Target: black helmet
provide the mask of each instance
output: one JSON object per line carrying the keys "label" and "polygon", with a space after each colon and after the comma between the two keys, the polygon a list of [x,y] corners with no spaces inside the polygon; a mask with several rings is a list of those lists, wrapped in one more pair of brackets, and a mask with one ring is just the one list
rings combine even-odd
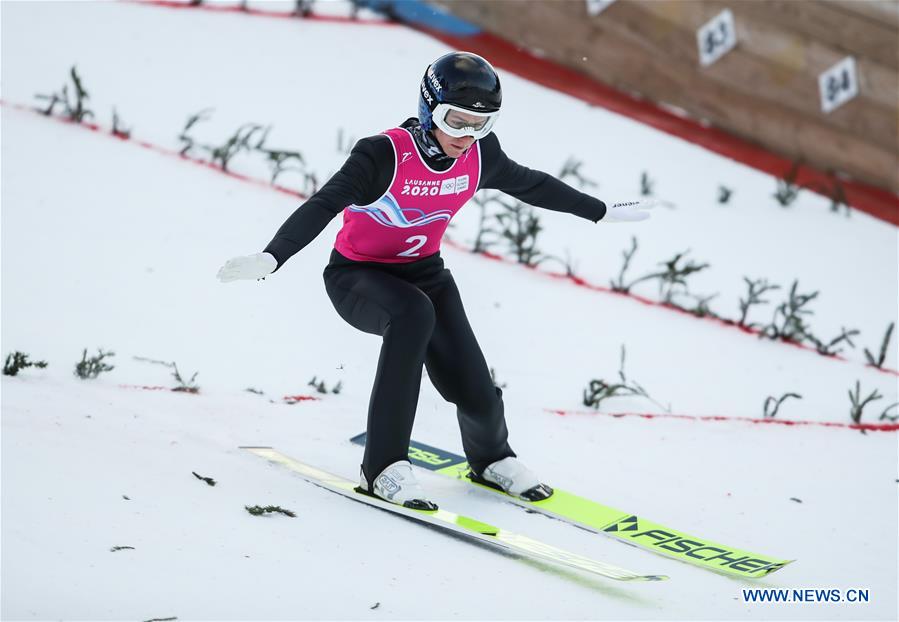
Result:
{"label": "black helmet", "polygon": [[431,130],[434,126],[432,114],[439,104],[449,104],[477,114],[498,112],[501,106],[502,96],[500,81],[493,67],[483,58],[475,54],[466,52],[453,52],[440,57],[427,68],[421,83],[419,98],[419,120],[424,130]]}

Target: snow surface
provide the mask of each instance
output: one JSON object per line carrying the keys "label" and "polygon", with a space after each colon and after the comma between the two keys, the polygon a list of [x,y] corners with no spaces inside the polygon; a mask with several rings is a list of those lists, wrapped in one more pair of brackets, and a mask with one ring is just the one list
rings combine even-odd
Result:
{"label": "snow surface", "polygon": [[[225,258],[260,250],[298,203],[289,196],[6,105],[2,106],[2,354],[21,350],[51,365],[2,379],[2,619],[681,619],[897,619],[897,435],[841,429],[552,414],[547,409],[582,411],[581,394],[591,379],[616,377],[621,343],[627,346],[627,374],[676,413],[760,417],[765,397],[797,392],[778,417],[849,423],[847,390],[860,380],[864,395],[876,389],[885,397],[865,409],[868,422],[897,399],[897,377],[865,367],[861,348],[878,349],[885,328],[897,316],[897,229],[863,214],[833,215],[825,198],[806,192],[786,210],[773,201],[776,179],[636,123],[503,72],[504,113],[496,131],[511,158],[556,174],[569,155],[585,161],[581,172],[600,183],[592,192],[607,201],[634,197],[647,170],[661,198],[675,205],[642,224],[598,225],[541,209],[541,250],[575,258],[580,276],[601,285],[616,277],[632,234],[641,244],[629,274],[640,275],[685,249],[712,268],[691,278],[691,291],[719,294],[711,308],[735,318],[744,275],[820,292],[810,324],[828,339],[844,326],[862,330],[845,363],[617,296],[597,293],[444,245],[443,254],[459,285],[472,325],[504,391],[513,448],[547,481],[694,534],[798,562],[763,580],[750,582],[719,576],[527,513],[451,481],[421,474],[433,497],[448,508],[626,568],[672,576],[665,584],[618,584],[496,554],[332,495],[237,449],[241,445],[268,445],[337,473],[355,475],[361,451],[346,440],[363,429],[380,341],[348,327],[334,312],[320,278],[341,219],[267,281],[221,285],[213,277]],[[441,43],[403,27],[292,20],[113,3],[2,3],[2,99],[8,104],[37,104],[34,95],[59,90],[76,62],[100,125],[110,126],[113,105],[137,138],[175,150],[187,116],[209,106],[216,112],[194,131],[202,140],[221,141],[245,121],[273,125],[269,144],[299,149],[322,179],[342,163],[336,132],[357,137],[376,133],[412,115],[422,67],[448,49]],[[870,589],[868,603],[746,604],[740,595],[743,587]],[[414,437],[459,453],[454,410],[424,381]],[[70,373],[83,348],[115,350],[114,371],[81,382]],[[184,376],[199,371],[200,395],[142,390],[140,386],[173,386],[169,369],[133,357],[177,362]],[[456,218],[450,236],[464,244],[472,241],[479,215],[472,204]],[[290,406],[281,397],[314,393],[307,383],[314,376],[344,391]],[[620,398],[606,402],[602,412],[661,412],[646,399]],[[298,517],[249,515],[244,505],[289,507]],[[234,170],[266,179],[266,168],[248,157],[235,159]],[[571,130],[560,135],[534,131],[546,117],[562,119]],[[728,206],[715,202],[719,183],[736,189]],[[898,367],[895,335],[885,366]],[[768,321],[772,304],[749,319]],[[210,488],[191,472],[219,481]],[[654,285],[634,290],[656,298]]]}

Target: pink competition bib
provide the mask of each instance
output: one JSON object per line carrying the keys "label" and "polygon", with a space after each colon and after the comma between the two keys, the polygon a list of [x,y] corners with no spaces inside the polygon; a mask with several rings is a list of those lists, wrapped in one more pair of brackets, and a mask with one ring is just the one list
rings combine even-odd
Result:
{"label": "pink competition bib", "polygon": [[394,128],[384,132],[393,146],[396,164],[394,177],[386,193],[374,203],[366,206],[349,205],[344,211],[342,227],[337,236],[334,247],[342,255],[352,260],[388,263],[408,263],[439,252],[441,240],[451,218],[476,193],[480,175],[480,151],[477,141],[445,172],[438,172],[428,167],[420,156],[411,134],[403,128]]}

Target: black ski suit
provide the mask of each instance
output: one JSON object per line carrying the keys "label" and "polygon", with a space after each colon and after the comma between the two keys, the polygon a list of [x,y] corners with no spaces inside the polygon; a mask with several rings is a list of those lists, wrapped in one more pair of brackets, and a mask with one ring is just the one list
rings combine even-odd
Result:
{"label": "black ski suit", "polygon": [[[422,365],[444,399],[456,405],[464,451],[473,470],[479,475],[490,463],[515,454],[508,443],[501,388],[494,386],[489,369],[467,318],[458,289],[439,252],[408,263],[386,263],[350,260],[333,249],[323,276],[326,290],[338,314],[356,329],[382,337],[382,346],[368,410],[367,437],[362,469],[369,485],[387,465],[406,458],[419,395]],[[396,164],[388,137],[379,135],[359,140],[342,168],[315,194],[289,217],[265,250],[275,257],[279,266],[318,235],[348,205],[367,205],[376,201],[390,187]],[[605,215],[604,203],[578,191],[547,174],[518,165],[504,154],[495,135],[491,133],[480,142],[482,168],[479,189],[496,188],[532,205],[573,214],[595,222]],[[446,170],[453,161],[445,156],[428,157],[420,147],[418,151],[433,170]],[[419,122],[412,117],[401,126],[411,128]]]}

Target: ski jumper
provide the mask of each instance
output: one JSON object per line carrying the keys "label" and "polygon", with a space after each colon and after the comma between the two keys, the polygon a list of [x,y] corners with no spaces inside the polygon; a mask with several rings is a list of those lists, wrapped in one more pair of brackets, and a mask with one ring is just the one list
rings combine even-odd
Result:
{"label": "ski jumper", "polygon": [[417,118],[411,117],[395,129],[359,140],[340,169],[289,216],[264,250],[276,258],[279,267],[314,240],[334,218],[343,213],[343,224],[323,276],[327,292],[339,315],[357,329],[383,337],[368,413],[368,436],[362,470],[369,481],[393,461],[405,459],[417,404],[423,366],[443,398],[456,405],[464,450],[474,470],[479,473],[492,462],[514,454],[508,444],[502,399],[470,326],[451,272],[445,268],[438,248],[449,220],[478,189],[496,189],[538,208],[567,213],[595,223],[605,216],[605,204],[544,172],[523,166],[506,156],[494,132],[474,143],[467,153],[454,160],[425,146],[418,138],[423,131]]}
{"label": "ski jumper", "polygon": [[480,145],[476,142],[444,172],[434,170],[423,160],[411,134],[404,127],[384,131],[394,151],[394,176],[386,192],[370,205],[345,207],[343,224],[323,276],[328,295],[340,316],[357,329],[383,337],[368,413],[367,438],[362,468],[369,485],[387,465],[407,457],[420,388],[422,366],[443,398],[456,405],[464,451],[473,469],[479,473],[494,461],[515,455],[508,443],[501,389],[495,386],[484,357],[468,321],[456,284],[440,255],[440,241],[452,217],[477,191],[481,174]]}

